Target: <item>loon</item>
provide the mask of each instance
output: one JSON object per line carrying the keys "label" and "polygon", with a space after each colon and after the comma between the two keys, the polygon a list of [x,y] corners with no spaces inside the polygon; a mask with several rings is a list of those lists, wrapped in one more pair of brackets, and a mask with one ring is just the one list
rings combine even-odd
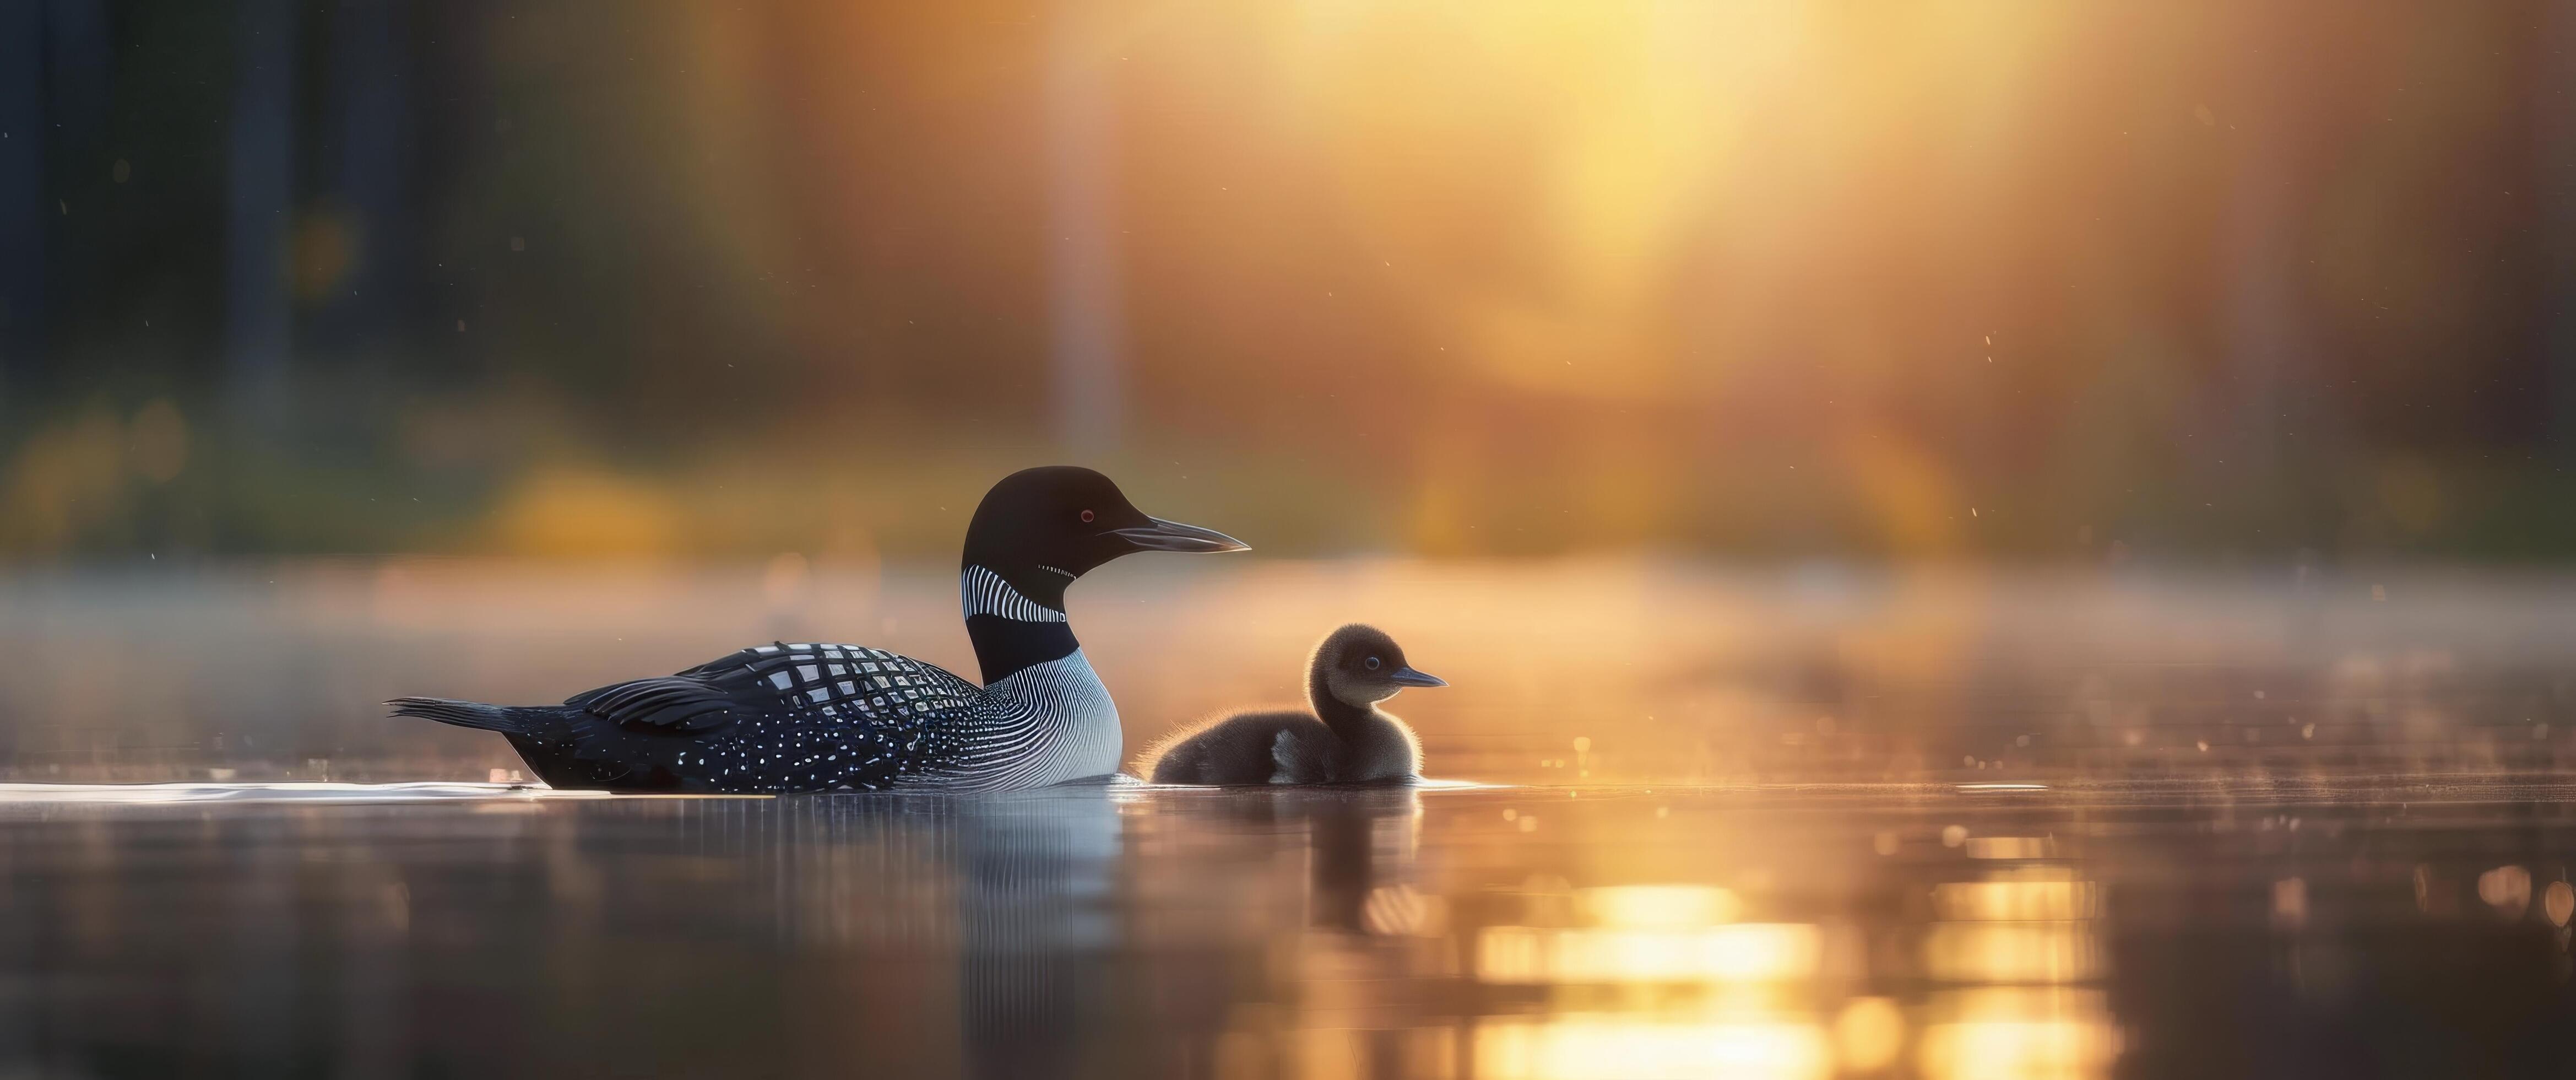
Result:
{"label": "loon", "polygon": [[929,663],[865,646],[784,642],[755,646],[669,676],[614,684],[574,696],[559,706],[512,707],[410,696],[387,702],[394,714],[502,733],[541,779],[558,788],[726,793],[769,793],[923,788],[950,791],[999,791],[1114,776],[1123,744],[1117,709],[1070,630],[1063,597],[1068,584],[1100,565],[1135,551],[1211,553],[1248,550],[1247,545],[1213,530],[1152,518],[1137,510],[1107,477],[1088,469],[1058,466],[1024,470],[1002,479],[986,495],[970,522],[960,563],[964,620],[985,681],[982,687]]}
{"label": "loon", "polygon": [[1137,772],[1154,783],[1220,785],[1402,782],[1418,778],[1420,743],[1405,722],[1375,707],[1407,687],[1446,687],[1446,681],[1407,666],[1404,654],[1388,634],[1365,624],[1349,624],[1326,636],[1310,658],[1307,683],[1312,712],[1292,710],[1242,712],[1181,732],[1149,751],[1137,764]]}

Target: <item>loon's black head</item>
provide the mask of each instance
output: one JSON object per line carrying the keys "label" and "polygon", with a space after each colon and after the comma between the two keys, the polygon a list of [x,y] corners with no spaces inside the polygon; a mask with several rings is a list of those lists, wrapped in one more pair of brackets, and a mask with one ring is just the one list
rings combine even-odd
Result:
{"label": "loon's black head", "polygon": [[1063,586],[1098,566],[1136,551],[1162,551],[1208,553],[1249,550],[1247,545],[1216,531],[1153,518],[1134,507],[1108,478],[1093,470],[1066,465],[1026,469],[1003,478],[987,493],[969,525],[963,555],[964,567],[980,566],[997,574],[1030,600],[1060,608]]}
{"label": "loon's black head", "polygon": [[1406,687],[1446,687],[1446,681],[1408,666],[1403,651],[1388,634],[1366,624],[1349,624],[1329,634],[1317,648],[1311,660],[1310,679],[1337,700],[1357,707],[1389,699]]}

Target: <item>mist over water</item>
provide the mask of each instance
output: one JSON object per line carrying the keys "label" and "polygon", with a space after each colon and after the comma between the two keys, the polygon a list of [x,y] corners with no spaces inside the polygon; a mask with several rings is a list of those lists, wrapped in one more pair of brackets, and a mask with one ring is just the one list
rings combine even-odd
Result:
{"label": "mist over water", "polygon": [[[1965,566],[1739,566],[1654,556],[1566,560],[1115,563],[1071,593],[1073,625],[1120,706],[1130,758],[1163,733],[1218,711],[1301,700],[1306,652],[1329,629],[1356,618],[1384,627],[1449,688],[1407,691],[1387,704],[1422,736],[1431,776],[1506,784],[1882,781],[1995,782],[2532,770],[2557,766],[2576,731],[2567,647],[2576,643],[2576,581],[2546,574],[2388,569],[2339,573],[2023,571]],[[510,780],[523,765],[499,738],[381,716],[377,701],[407,693],[546,704],[600,684],[684,668],[742,646],[776,640],[867,643],[975,674],[959,619],[953,571],[933,564],[874,569],[556,564],[413,559],[17,572],[0,581],[0,642],[19,663],[0,687],[0,777],[42,781]]]}

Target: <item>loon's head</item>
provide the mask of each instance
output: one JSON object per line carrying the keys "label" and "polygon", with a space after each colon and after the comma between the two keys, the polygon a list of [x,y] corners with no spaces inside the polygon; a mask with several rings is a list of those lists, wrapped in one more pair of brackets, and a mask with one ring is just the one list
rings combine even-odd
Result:
{"label": "loon's head", "polygon": [[1446,687],[1446,681],[1410,667],[1401,648],[1385,632],[1364,624],[1349,624],[1329,634],[1317,648],[1311,660],[1311,677],[1337,700],[1355,706],[1365,706],[1391,698],[1406,687]]}
{"label": "loon's head", "polygon": [[1063,586],[1111,560],[1139,551],[1211,553],[1249,550],[1247,545],[1216,531],[1150,517],[1133,506],[1110,479],[1095,471],[1070,465],[1025,469],[1002,479],[987,493],[969,525],[963,555],[964,566],[980,566],[1000,576],[1026,596],[1041,603],[1060,602]]}

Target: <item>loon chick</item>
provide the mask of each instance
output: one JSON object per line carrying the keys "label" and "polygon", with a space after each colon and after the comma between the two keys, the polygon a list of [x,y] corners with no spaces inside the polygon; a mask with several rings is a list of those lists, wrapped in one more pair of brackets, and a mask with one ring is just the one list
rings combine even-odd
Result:
{"label": "loon chick", "polygon": [[396,714],[503,733],[539,776],[554,787],[736,793],[887,789],[1006,790],[1113,776],[1123,741],[1117,710],[1068,627],[1065,588],[1086,572],[1133,551],[1228,552],[1248,547],[1220,532],[1149,517],[1132,506],[1110,479],[1086,468],[1046,467],[1020,471],[998,482],[979,505],[966,532],[960,579],[965,621],[984,679],[982,688],[932,664],[876,649],[848,645],[780,643],[756,646],[669,676],[615,684],[574,696],[559,706],[507,707],[432,698],[401,698],[387,703]]}
{"label": "loon chick", "polygon": [[1224,785],[1392,782],[1418,778],[1419,742],[1405,722],[1375,707],[1408,686],[1435,687],[1448,685],[1442,680],[1407,666],[1403,652],[1388,634],[1364,624],[1349,624],[1328,635],[1316,649],[1308,666],[1308,694],[1313,711],[1281,710],[1238,713],[1177,734],[1147,753],[1137,770],[1154,783]]}

